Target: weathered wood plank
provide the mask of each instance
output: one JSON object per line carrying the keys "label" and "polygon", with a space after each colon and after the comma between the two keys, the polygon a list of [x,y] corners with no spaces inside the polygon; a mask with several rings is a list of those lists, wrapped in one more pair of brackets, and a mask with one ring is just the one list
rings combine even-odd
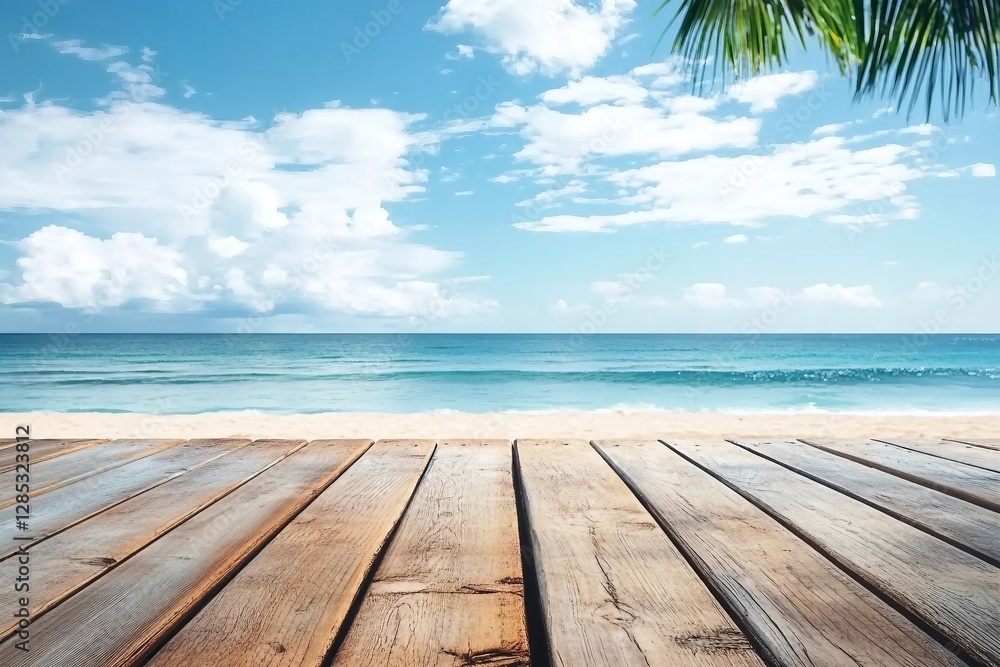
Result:
{"label": "weathered wood plank", "polygon": [[986,469],[1000,474],[1000,452],[963,443],[954,443],[943,441],[930,441],[880,438],[876,441],[948,460]]}
{"label": "weathered wood plank", "polygon": [[1000,439],[959,439],[945,438],[944,440],[951,442],[955,442],[1000,451]]}
{"label": "weathered wood plank", "polygon": [[[164,534],[228,494],[305,444],[305,440],[295,441],[266,440],[254,442],[241,450],[238,456],[220,458],[194,471],[176,478],[45,541],[43,546],[27,549],[31,563],[31,618],[37,618],[121,562],[126,560]],[[18,602],[8,595],[4,603],[5,611],[0,622],[0,638],[7,638],[18,626],[13,614]],[[12,582],[17,576],[20,555],[0,563],[0,577],[7,575]]]}
{"label": "weathered wood plank", "polygon": [[764,512],[709,475],[658,442],[598,442],[594,443],[679,545],[704,578],[757,639],[774,664],[790,666],[838,665],[843,664],[877,667],[927,667],[964,664],[897,611],[863,587]]}
{"label": "weathered wood plank", "polygon": [[865,442],[818,439],[802,439],[805,443],[854,461],[883,471],[995,511],[1000,513],[1000,474],[943,459],[922,454],[879,442],[869,441]]}
{"label": "weathered wood plank", "polygon": [[762,665],[745,637],[664,533],[624,483],[588,443],[576,440],[557,441],[517,440],[516,449],[534,564],[552,664],[569,666],[670,665]]}
{"label": "weathered wood plank", "polygon": [[[45,495],[43,499],[32,504],[28,532],[19,531],[15,524],[15,505],[0,509],[0,560],[16,553],[19,547],[35,544],[58,532],[183,474],[229,453],[249,443],[249,439],[205,439],[188,441],[152,455],[60,488]],[[27,542],[14,542],[15,537],[23,539],[26,535],[35,539]]]}
{"label": "weathered wood plank", "polygon": [[822,450],[791,441],[754,442],[738,441],[740,445],[854,498],[876,507],[896,518],[907,522],[953,544],[959,545],[981,558],[1000,567],[1000,514],[895,476],[877,469],[865,466]]}
{"label": "weathered wood plank", "polygon": [[108,667],[137,665],[193,611],[368,448],[370,441],[313,441],[171,531],[31,624],[30,654],[15,648],[16,636],[0,644],[0,664],[21,667],[41,664],[70,667]]}
{"label": "weathered wood plank", "polygon": [[512,477],[512,449],[508,440],[441,442],[429,467],[379,567],[333,664],[340,665],[456,666],[475,664],[529,665],[518,529]]}
{"label": "weathered wood plank", "polygon": [[[31,498],[34,499],[38,496],[102,472],[151,455],[184,441],[178,439],[128,440],[115,440],[102,444],[99,448],[80,450],[39,463],[30,465]],[[0,488],[13,489],[17,474],[24,471],[22,467],[0,474]],[[0,508],[14,504],[14,498],[5,497],[0,500]]]}
{"label": "weathered wood plank", "polygon": [[922,531],[731,443],[685,443],[671,442],[670,446],[731,485],[744,496],[797,532],[841,566],[913,614],[984,665],[1000,666],[1000,579],[997,568]]}
{"label": "weathered wood plank", "polygon": [[272,667],[322,665],[372,565],[402,515],[434,451],[434,440],[414,441],[380,441],[282,531],[235,578],[148,663],[152,666],[210,664],[218,667],[266,664]]}
{"label": "weathered wood plank", "polygon": [[[35,464],[55,457],[108,441],[101,439],[87,439],[55,440],[41,439],[27,441],[29,451],[30,463]],[[15,469],[18,459],[18,449],[15,444],[8,449],[0,448],[0,473]]]}

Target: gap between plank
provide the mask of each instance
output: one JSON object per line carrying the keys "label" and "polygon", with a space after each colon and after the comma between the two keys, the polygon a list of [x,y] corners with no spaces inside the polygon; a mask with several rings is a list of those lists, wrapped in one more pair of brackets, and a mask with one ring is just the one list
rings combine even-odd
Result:
{"label": "gap between plank", "polygon": [[690,458],[664,440],[659,441],[687,461],[694,465],[725,485],[769,516],[824,557],[853,580],[903,616],[931,638],[939,643],[947,650],[971,667],[987,667],[969,654],[948,637],[928,624],[904,606],[900,604],[843,563],[797,527],[794,523],[787,520],[768,506],[712,470]]}
{"label": "gap between plank", "polygon": [[548,628],[545,623],[533,547],[531,539],[526,495],[520,470],[520,462],[516,439],[511,443],[512,465],[512,479],[518,528],[519,547],[522,567],[522,581],[526,631],[530,662],[533,667],[551,667],[552,659]]}
{"label": "gap between plank", "polygon": [[932,536],[972,556],[985,561],[1000,568],[1000,560],[988,554],[981,553],[976,549],[950,537],[942,534],[917,520],[878,504],[834,483],[807,471],[796,468],[755,448],[745,446],[734,440],[727,439],[728,442],[773,463],[777,464],[786,469],[851,498]]}
{"label": "gap between plank", "polygon": [[[360,449],[340,472],[315,492],[311,499],[270,531],[256,548],[248,552],[243,559],[235,563],[233,568],[213,586],[192,606],[188,612],[178,617],[174,623],[163,631],[159,639],[150,643],[142,653],[136,656],[135,665],[145,665],[192,619],[234,578],[286,527],[293,521],[349,469],[374,445],[375,441],[370,440],[368,445]],[[307,442],[288,455],[293,454],[314,441]]]}
{"label": "gap between plank", "polygon": [[[43,607],[33,615],[33,622],[55,609],[61,604],[87,587],[93,584],[136,556],[183,524],[223,499],[277,464],[308,445],[310,441],[305,441],[300,445],[284,454],[262,469],[242,480],[237,485],[185,516],[164,532],[132,553],[109,565],[90,578],[85,580],[72,588],[68,592],[53,603]],[[5,641],[15,635],[16,629],[0,637],[0,642]],[[149,653],[136,663],[140,664],[146,662],[154,653]],[[170,478],[177,479],[180,475]],[[240,563],[241,567],[246,563]],[[176,631],[172,630],[171,635]]]}
{"label": "gap between plank", "polygon": [[687,547],[680,542],[673,531],[646,500],[634,485],[632,481],[594,441],[589,441],[591,445],[608,465],[625,484],[633,495],[665,534],[687,563],[746,638],[757,655],[767,667],[781,667],[781,665],[746,623],[744,619],[739,615],[734,610],[713,584],[696,564]]}
{"label": "gap between plank", "polygon": [[363,578],[340,625],[329,650],[321,663],[322,667],[328,667],[332,664],[359,612],[360,608],[390,545],[398,532],[403,520],[428,472],[435,463],[435,456],[437,448],[437,441],[435,441],[428,463],[421,472],[420,476],[405,504],[401,512],[392,525]]}

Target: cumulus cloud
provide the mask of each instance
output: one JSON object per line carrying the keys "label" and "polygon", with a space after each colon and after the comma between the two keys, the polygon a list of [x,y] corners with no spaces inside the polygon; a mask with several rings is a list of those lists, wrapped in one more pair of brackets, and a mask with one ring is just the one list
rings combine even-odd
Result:
{"label": "cumulus cloud", "polygon": [[635,7],[635,0],[603,0],[597,7],[568,0],[449,0],[437,18],[427,27],[446,33],[457,33],[471,30],[484,38],[486,50],[500,56],[504,67],[515,75],[526,75],[536,71],[549,76],[565,72],[575,75],[590,68],[609,51],[613,40]]}
{"label": "cumulus cloud", "polygon": [[996,169],[995,165],[987,163],[979,163],[971,166],[969,169],[972,176],[977,177],[996,177]]}
{"label": "cumulus cloud", "polygon": [[410,162],[423,151],[433,150],[444,136],[412,127],[422,117],[383,109],[351,109],[335,103],[295,114],[279,113],[271,122],[218,120],[204,114],[178,110],[134,89],[148,84],[146,65],[121,64],[118,93],[93,110],[83,111],[51,102],[5,110],[0,127],[0,210],[27,222],[54,216],[70,221],[35,229],[15,244],[20,258],[0,282],[0,301],[6,304],[53,303],[69,308],[114,308],[133,301],[150,310],[231,309],[234,304],[265,314],[280,306],[284,312],[340,312],[372,316],[417,318],[458,316],[495,309],[496,301],[477,296],[470,285],[448,287],[439,276],[455,270],[462,253],[422,245],[411,238],[415,225],[404,231],[392,221],[385,204],[404,201],[422,190],[427,173]]}
{"label": "cumulus cloud", "polygon": [[755,77],[745,82],[734,84],[729,88],[728,93],[731,98],[742,103],[749,104],[752,113],[758,113],[775,109],[779,99],[785,96],[800,94],[813,88],[818,80],[818,74],[812,70],[799,72],[786,72]]}
{"label": "cumulus cloud", "polygon": [[188,303],[188,276],[181,253],[139,233],[118,232],[105,239],[93,238],[75,230],[51,224],[34,232],[16,244],[21,255],[16,264],[23,278],[18,285],[0,284],[0,301],[6,304],[29,302],[52,302],[68,308],[85,308],[97,310],[119,306],[130,301],[141,300],[162,304],[171,303]]}
{"label": "cumulus cloud", "polygon": [[840,284],[829,285],[823,282],[803,289],[798,298],[808,302],[821,303],[832,303],[861,308],[879,308],[884,304],[875,296],[874,289],[871,285],[862,285],[851,287],[846,287]]}
{"label": "cumulus cloud", "polygon": [[723,241],[728,244],[746,244],[749,240],[747,236],[743,234],[737,234],[726,237]]}

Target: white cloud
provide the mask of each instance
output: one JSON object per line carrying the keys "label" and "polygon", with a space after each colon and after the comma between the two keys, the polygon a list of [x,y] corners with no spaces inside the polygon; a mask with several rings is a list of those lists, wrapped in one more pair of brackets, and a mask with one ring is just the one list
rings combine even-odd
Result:
{"label": "white cloud", "polygon": [[931,281],[925,281],[919,283],[915,286],[913,294],[914,298],[923,301],[936,302],[943,301],[953,290]]}
{"label": "white cloud", "polygon": [[547,104],[555,104],[559,105],[573,103],[585,106],[592,106],[602,102],[636,104],[642,103],[648,96],[647,90],[632,78],[624,76],[596,77],[586,76],[579,80],[571,81],[561,88],[549,90],[540,95],[540,99]]}
{"label": "white cloud", "polygon": [[[0,283],[0,299],[4,304],[50,302],[73,308],[112,308],[135,300],[145,309],[164,310],[241,306],[265,313],[283,303],[287,312],[333,312],[422,319],[465,315],[496,309],[496,301],[440,285],[433,277],[453,269],[462,254],[414,243],[408,237],[420,224],[403,231],[393,223],[383,203],[400,202],[423,190],[426,172],[409,163],[418,152],[434,148],[440,136],[411,128],[421,117],[382,109],[351,109],[335,104],[297,114],[279,114],[267,128],[255,120],[222,121],[150,100],[134,102],[132,92],[87,112],[48,102],[5,111],[0,129],[0,211],[22,223],[53,216],[73,222],[40,228],[16,243],[21,258]],[[144,83],[121,77],[123,90]]]}
{"label": "white cloud", "polygon": [[492,123],[497,127],[517,127],[527,143],[514,157],[544,167],[547,175],[576,172],[582,160],[593,157],[634,155],[675,156],[695,151],[704,151],[728,147],[747,148],[755,143],[760,120],[748,118],[733,118],[717,120],[699,114],[671,114],[663,109],[631,104],[619,106],[600,104],[575,113],[554,110],[542,104],[526,107],[508,102],[498,105]]}
{"label": "white cloud", "polygon": [[184,98],[189,98],[197,94],[196,88],[185,82],[182,83],[183,89],[182,93]]}
{"label": "white cloud", "polygon": [[462,191],[454,192],[455,196],[470,196],[474,194],[475,194],[475,192],[471,190],[465,190],[467,191]]}
{"label": "white cloud", "polygon": [[50,224],[34,232],[16,244],[22,255],[16,262],[23,281],[16,285],[0,284],[0,302],[7,304],[27,302],[52,302],[70,308],[87,308],[96,310],[118,306],[136,300],[166,303],[186,302],[188,292],[187,273],[182,266],[183,258],[177,250],[161,246],[156,239],[146,237],[139,233],[119,232],[106,239],[93,238],[76,230]]}
{"label": "white cloud", "polygon": [[847,127],[850,123],[837,123],[824,125],[816,128],[812,131],[813,136],[817,136],[829,134],[834,134]]}
{"label": "white cloud", "polygon": [[861,308],[879,308],[884,304],[875,296],[874,289],[871,285],[862,285],[851,287],[845,287],[840,284],[829,285],[823,282],[803,289],[797,297],[804,301],[816,303],[832,303]]}
{"label": "white cloud", "polygon": [[484,38],[487,51],[501,56],[504,67],[514,74],[525,75],[536,71],[546,75],[568,72],[575,75],[590,68],[609,51],[612,41],[635,7],[635,0],[603,0],[599,7],[577,4],[571,0],[449,0],[436,20],[428,24],[428,28],[447,33],[457,33],[472,29]]}
{"label": "white cloud", "polygon": [[728,91],[729,96],[739,102],[749,104],[752,113],[758,113],[776,108],[778,100],[782,97],[799,94],[809,90],[814,87],[818,80],[817,72],[809,70],[800,72],[788,72],[758,76],[741,83],[733,84]]}
{"label": "white cloud", "polygon": [[746,288],[733,293],[722,283],[697,283],[683,290],[683,303],[700,308],[767,308],[781,304],[787,307],[796,302],[820,304],[831,304],[861,308],[876,308],[882,306],[882,302],[875,297],[874,290],[870,285],[847,287],[822,283],[794,291],[768,286]]}
{"label": "white cloud", "polygon": [[684,302],[699,308],[716,308],[725,306],[736,305],[737,301],[727,296],[726,286],[719,283],[697,283],[685,289],[683,298]]}
{"label": "white cloud", "polygon": [[996,169],[995,165],[987,163],[978,163],[970,167],[970,172],[973,177],[996,177]]}
{"label": "white cloud", "polygon": [[84,46],[81,40],[74,39],[52,42],[53,46],[62,54],[74,55],[83,60],[94,61],[98,61],[105,60],[123,55],[128,52],[127,47],[116,45],[103,45],[99,47],[90,47]]}
{"label": "white cloud", "polygon": [[737,234],[726,237],[723,241],[728,244],[746,244],[749,240],[747,236],[743,234]]}
{"label": "white cloud", "polygon": [[[642,167],[611,172],[605,178],[611,184],[630,194],[617,198],[617,202],[632,209],[625,213],[553,216],[514,225],[532,231],[610,231],[623,226],[652,223],[719,223],[754,226],[774,217],[809,218],[825,214],[828,221],[848,224],[912,218],[918,214],[917,204],[905,193],[907,183],[930,172],[907,163],[908,147],[894,144],[853,151],[844,138],[830,136],[808,142],[774,146],[768,154],[732,157],[706,156],[691,159],[665,161]],[[862,215],[849,215],[840,211],[860,206],[866,210]]]}
{"label": "white cloud", "polygon": [[703,242],[697,242],[691,246],[693,247],[691,248],[699,248],[704,247],[709,245],[709,242],[705,241],[701,241]]}

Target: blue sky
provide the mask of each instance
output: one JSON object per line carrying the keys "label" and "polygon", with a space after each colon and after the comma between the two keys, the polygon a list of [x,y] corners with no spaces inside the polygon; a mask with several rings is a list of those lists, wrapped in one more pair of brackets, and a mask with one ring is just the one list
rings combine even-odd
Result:
{"label": "blue sky", "polygon": [[612,0],[591,4],[552,0],[401,0],[348,3],[185,0],[156,2],[5,1],[0,16],[0,331],[639,331],[643,332],[1000,331],[996,161],[1000,139],[996,111],[980,100],[961,121],[899,114],[883,99],[853,105],[849,86],[814,47],[781,71],[691,94],[690,66],[655,44],[666,18],[650,19],[655,3]]}

